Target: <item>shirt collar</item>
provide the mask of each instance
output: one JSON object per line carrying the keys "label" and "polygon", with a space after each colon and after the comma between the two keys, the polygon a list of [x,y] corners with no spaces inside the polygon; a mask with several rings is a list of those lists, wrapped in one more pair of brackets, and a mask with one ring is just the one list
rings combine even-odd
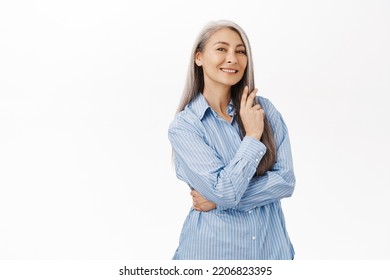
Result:
{"label": "shirt collar", "polygon": [[202,119],[207,109],[211,108],[204,97],[203,94],[199,93],[196,97],[189,105],[190,108],[200,120]]}
{"label": "shirt collar", "polygon": [[[207,101],[204,97],[203,94],[199,93],[195,99],[191,102],[190,107],[192,110],[200,120],[203,118],[207,110],[210,109],[210,110],[216,118],[217,117],[217,113],[211,108]],[[234,116],[235,112],[235,108],[233,104],[233,100],[230,100],[228,107],[228,114],[232,116]]]}

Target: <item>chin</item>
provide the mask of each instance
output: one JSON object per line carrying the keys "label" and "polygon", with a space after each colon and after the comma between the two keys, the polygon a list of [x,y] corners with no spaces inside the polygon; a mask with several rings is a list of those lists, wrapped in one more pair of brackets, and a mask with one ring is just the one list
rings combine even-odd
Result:
{"label": "chin", "polygon": [[240,80],[236,81],[238,80],[232,81],[225,81],[222,83],[229,86],[233,86],[239,83],[241,79]]}

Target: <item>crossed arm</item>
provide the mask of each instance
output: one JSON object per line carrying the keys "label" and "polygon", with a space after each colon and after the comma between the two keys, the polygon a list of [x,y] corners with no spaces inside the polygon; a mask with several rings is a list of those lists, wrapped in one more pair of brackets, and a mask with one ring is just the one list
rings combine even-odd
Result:
{"label": "crossed arm", "polygon": [[[200,211],[208,211],[215,208],[226,209],[232,208],[245,211],[292,195],[295,184],[290,145],[287,128],[281,116],[271,104],[268,109],[268,116],[273,125],[275,139],[277,150],[277,160],[272,169],[261,176],[253,177],[259,160],[264,154],[267,148],[258,140],[261,135],[246,135],[232,160],[227,165],[223,164],[214,150],[206,144],[197,130],[187,123],[176,123],[169,129],[169,137],[177,158],[177,167],[180,171],[178,177],[186,182],[194,189],[191,193],[194,209]],[[248,103],[253,104],[253,99]],[[248,109],[254,108],[249,105]],[[258,111],[258,107],[253,110]]]}
{"label": "crossed arm", "polygon": [[[243,211],[247,211],[255,207],[258,207],[292,195],[295,185],[295,178],[293,170],[291,151],[287,128],[281,116],[279,116],[279,122],[276,127],[275,136],[277,144],[277,160],[272,169],[261,176],[253,177],[250,181],[245,191],[237,205],[233,208]],[[198,211],[209,211],[218,207],[223,208],[202,196],[195,188],[195,189],[190,192],[193,202],[193,208]]]}

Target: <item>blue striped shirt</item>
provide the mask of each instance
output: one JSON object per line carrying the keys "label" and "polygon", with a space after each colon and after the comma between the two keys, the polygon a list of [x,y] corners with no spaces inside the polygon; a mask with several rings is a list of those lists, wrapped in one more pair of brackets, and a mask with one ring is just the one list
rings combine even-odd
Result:
{"label": "blue striped shirt", "polygon": [[203,95],[199,94],[185,109],[177,114],[169,127],[168,136],[174,151],[175,166],[177,177],[199,192],[205,198],[216,203],[217,208],[207,212],[200,212],[191,208],[183,226],[178,247],[172,259],[213,259],[217,260],[228,259],[293,259],[294,251],[287,232],[280,199],[291,196],[294,190],[295,182],[290,145],[287,128],[280,114],[269,100],[263,97],[256,97],[264,110],[274,133],[277,150],[277,160],[272,169],[261,176],[254,176],[257,165],[266,151],[265,145],[251,136],[241,139],[238,125],[234,117],[235,109],[231,101],[228,107],[228,114],[233,117],[231,123],[220,117],[208,104]]}

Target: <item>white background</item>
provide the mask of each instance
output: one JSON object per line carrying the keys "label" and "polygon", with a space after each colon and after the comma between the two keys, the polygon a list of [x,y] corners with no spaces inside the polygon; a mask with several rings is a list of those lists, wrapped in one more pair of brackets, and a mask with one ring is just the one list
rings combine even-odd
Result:
{"label": "white background", "polygon": [[390,2],[385,0],[341,1],[136,1],[42,1],[2,1],[0,5],[0,259],[171,259],[176,248],[182,224],[191,204],[188,187],[176,178],[171,161],[171,150],[167,135],[167,128],[174,115],[183,88],[191,47],[200,29],[211,20],[230,19],[242,26],[249,37],[254,54],[256,83],[260,94],[270,99],[283,115],[290,131],[297,182],[294,196],[283,201],[288,230],[296,251],[296,259],[390,259],[390,182],[389,177],[390,139],[389,114],[390,76]]}

